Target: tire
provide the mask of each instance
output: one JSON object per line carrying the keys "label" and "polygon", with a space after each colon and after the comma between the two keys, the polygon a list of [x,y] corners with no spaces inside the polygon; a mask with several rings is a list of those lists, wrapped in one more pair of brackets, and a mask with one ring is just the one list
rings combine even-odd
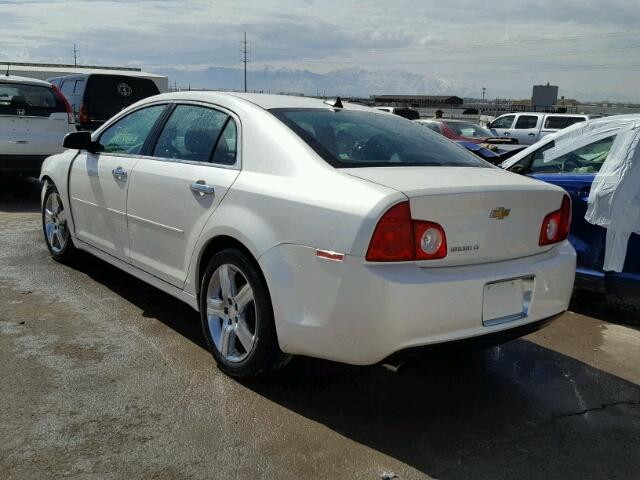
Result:
{"label": "tire", "polygon": [[200,293],[200,319],[207,346],[222,371],[231,376],[239,378],[249,378],[275,369],[285,364],[289,357],[279,349],[272,306],[268,288],[257,263],[246,254],[236,249],[225,249],[214,255],[209,262],[202,279]]}
{"label": "tire", "polygon": [[70,235],[67,220],[68,211],[66,210],[55,185],[46,183],[44,187],[44,191],[42,203],[42,219],[43,231],[47,247],[53,259],[62,263],[69,263],[76,256],[77,252]]}

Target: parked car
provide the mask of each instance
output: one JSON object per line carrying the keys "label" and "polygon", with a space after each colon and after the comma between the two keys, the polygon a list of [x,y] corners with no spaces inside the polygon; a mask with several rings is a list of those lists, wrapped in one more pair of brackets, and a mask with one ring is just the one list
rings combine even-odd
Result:
{"label": "parked car", "polygon": [[394,114],[410,120],[415,120],[420,118],[419,112],[414,109],[406,107],[375,107],[376,109]]}
{"label": "parked car", "polygon": [[474,153],[484,159],[495,165],[499,164],[519,151],[525,148],[525,146],[519,145],[516,139],[505,137],[497,137],[489,130],[481,126],[468,121],[449,119],[420,119],[414,121],[456,142]]}
{"label": "parked car", "polygon": [[[607,230],[600,226],[589,223],[585,218],[591,186],[596,175],[606,160],[617,133],[613,128],[610,135],[585,145],[576,141],[577,147],[570,151],[551,161],[545,161],[544,152],[553,148],[558,140],[571,133],[566,130],[546,137],[511,158],[502,164],[502,168],[562,187],[570,194],[572,201],[572,222],[569,239],[577,251],[577,264],[576,287],[627,297],[637,297],[640,293],[640,236],[632,233],[628,243],[626,259],[621,273],[603,271]],[[599,121],[611,122],[614,117],[608,117]]]}
{"label": "parked car", "polygon": [[483,143],[502,144],[518,144],[517,139],[508,137],[501,137],[497,136],[490,130],[477,124],[465,120],[445,119],[420,119],[415,121],[434,131],[443,135],[451,140],[462,141],[479,144]]}
{"label": "parked car", "polygon": [[576,123],[580,123],[592,118],[598,118],[602,115],[568,114],[545,113],[533,112],[527,112],[525,113],[513,113],[502,115],[491,122],[488,126],[498,136],[505,136],[517,139],[520,144],[530,145],[535,143],[546,135],[556,132]]}
{"label": "parked car", "polygon": [[38,176],[43,162],[46,157],[63,151],[62,142],[65,135],[75,130],[70,106],[58,89],[51,84],[43,81],[18,76],[4,75],[0,77],[0,173]]}
{"label": "parked car", "polygon": [[199,312],[208,347],[221,368],[233,376],[248,376],[280,366],[291,353],[365,365],[408,354],[419,347],[468,342],[498,342],[533,331],[567,309],[573,286],[576,252],[566,240],[569,226],[569,198],[562,189],[511,174],[490,165],[446,139],[408,120],[357,105],[290,96],[209,92],[181,92],[145,99],[117,115],[94,133],[78,132],[66,136],[68,151],[46,160],[41,178],[44,183],[42,210],[46,244],[54,260],[67,261],[81,248],[184,301]]}
{"label": "parked car", "polygon": [[52,78],[48,80],[58,87],[66,97],[73,109],[75,121],[79,130],[86,130],[93,131],[102,125],[105,121],[125,108],[143,99],[160,93],[158,88],[154,82],[148,78],[121,75],[101,74],[78,74]]}

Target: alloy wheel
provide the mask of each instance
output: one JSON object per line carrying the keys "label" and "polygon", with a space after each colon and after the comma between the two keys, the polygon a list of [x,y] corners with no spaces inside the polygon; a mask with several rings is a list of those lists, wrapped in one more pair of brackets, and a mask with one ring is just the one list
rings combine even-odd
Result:
{"label": "alloy wheel", "polygon": [[57,191],[52,191],[47,197],[44,210],[44,219],[46,239],[52,251],[56,254],[61,253],[65,248],[67,241],[67,216]]}
{"label": "alloy wheel", "polygon": [[225,360],[235,363],[241,362],[248,357],[255,345],[258,317],[253,290],[246,277],[239,267],[226,263],[219,266],[214,272],[209,282],[206,300],[206,312],[210,334],[217,350]]}

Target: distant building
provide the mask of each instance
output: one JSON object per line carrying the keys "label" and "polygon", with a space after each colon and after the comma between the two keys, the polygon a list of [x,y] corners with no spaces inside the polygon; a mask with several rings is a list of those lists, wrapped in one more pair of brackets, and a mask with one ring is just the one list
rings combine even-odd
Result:
{"label": "distant building", "polygon": [[557,104],[559,86],[553,86],[548,83],[545,85],[534,85],[533,88],[531,102],[531,106],[535,109],[547,109]]}
{"label": "distant building", "polygon": [[373,99],[376,104],[391,106],[409,106],[415,108],[438,107],[442,106],[451,107],[462,107],[463,103],[463,99],[456,96],[415,95],[374,95]]}
{"label": "distant building", "polygon": [[144,72],[140,68],[122,67],[94,66],[85,65],[81,66],[62,64],[22,63],[0,63],[0,75],[5,74],[8,68],[10,74],[13,75],[44,80],[49,78],[67,75],[93,73],[131,76],[149,78],[157,85],[160,92],[168,92],[168,77],[160,75]]}

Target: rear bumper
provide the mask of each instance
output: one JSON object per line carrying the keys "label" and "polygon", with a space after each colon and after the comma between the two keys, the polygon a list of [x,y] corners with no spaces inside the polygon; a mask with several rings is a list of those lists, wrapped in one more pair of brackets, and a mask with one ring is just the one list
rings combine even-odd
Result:
{"label": "rear bumper", "polygon": [[442,343],[410,348],[396,352],[385,359],[381,363],[395,363],[409,358],[426,354],[436,354],[452,352],[469,351],[485,349],[528,335],[545,327],[561,316],[565,312],[561,312],[548,318],[540,320],[513,328],[483,335]]}
{"label": "rear bumper", "polygon": [[49,156],[47,155],[0,155],[0,174],[17,174],[27,176],[33,176],[38,177],[40,173],[43,161]]}
{"label": "rear bumper", "polygon": [[[522,335],[517,329],[550,318],[567,310],[573,288],[576,257],[574,249],[567,241],[545,253],[525,258],[479,265],[433,268],[422,268],[413,263],[379,265],[365,263],[361,257],[345,256],[343,263],[318,259],[313,248],[293,245],[279,245],[262,256],[259,261],[270,289],[281,350],[288,353],[305,355],[361,365],[377,363],[395,353],[409,349],[477,338],[491,334]],[[525,316],[508,322],[484,326],[483,321],[483,300],[486,284],[522,277],[534,278],[530,304]]]}

